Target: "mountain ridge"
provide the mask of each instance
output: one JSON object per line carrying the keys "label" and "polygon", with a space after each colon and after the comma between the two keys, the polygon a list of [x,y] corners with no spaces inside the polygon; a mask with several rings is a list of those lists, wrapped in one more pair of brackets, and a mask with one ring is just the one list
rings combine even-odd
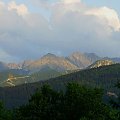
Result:
{"label": "mountain ridge", "polygon": [[94,53],[82,53],[78,51],[79,52],[74,52],[68,56],[64,57],[56,56],[55,54],[49,53],[43,56],[38,59],[34,60],[26,60],[22,62],[17,64],[18,63],[8,63],[0,62],[0,71],[15,69],[18,70],[16,69],[26,70],[32,73],[35,72],[39,71],[41,69],[49,67],[55,70],[60,71],[73,70],[84,69],[86,68],[98,60],[106,59],[111,60],[114,62],[119,63],[120,63],[120,58],[118,58],[100,57]]}
{"label": "mountain ridge", "polygon": [[53,54],[48,53],[48,54],[45,55],[39,59],[33,62],[32,61],[32,65],[31,63],[30,65],[26,67],[29,71],[30,70],[34,69],[39,70],[46,67],[51,67],[49,68],[55,69],[59,71],[72,70],[78,69],[78,67],[77,67],[64,58],[62,57],[57,56]]}

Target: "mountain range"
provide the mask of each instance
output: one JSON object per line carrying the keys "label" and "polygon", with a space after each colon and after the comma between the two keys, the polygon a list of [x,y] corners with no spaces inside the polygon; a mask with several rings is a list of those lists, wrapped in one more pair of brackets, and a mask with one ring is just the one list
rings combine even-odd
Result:
{"label": "mountain range", "polygon": [[36,60],[27,60],[17,64],[15,63],[5,63],[1,61],[0,64],[0,71],[3,71],[13,69],[20,69],[28,71],[33,73],[34,72],[40,71],[40,70],[44,68],[48,68],[48,67],[57,71],[75,70],[80,69],[84,69],[98,60],[103,60],[101,59],[108,60],[113,60],[111,61],[115,62],[119,63],[120,62],[120,58],[113,58],[103,57],[105,58],[100,57],[94,53],[87,53],[75,52],[70,55],[66,57],[60,57],[53,54],[49,53],[40,58]]}
{"label": "mountain range", "polygon": [[94,53],[85,53],[75,52],[70,55],[66,57],[62,57],[49,53],[40,58],[36,60],[27,60],[17,64],[15,63],[8,63],[0,62],[0,87],[4,87],[7,86],[11,87],[16,86],[21,84],[32,83],[39,81],[48,80],[46,79],[54,78],[59,76],[68,74],[73,72],[73,73],[77,71],[82,71],[80,70],[95,68],[103,66],[110,65],[120,62],[120,58],[111,58],[105,57],[103,58],[98,56]]}
{"label": "mountain range", "polygon": [[53,54],[49,53],[40,58],[36,60],[27,60],[17,64],[15,63],[8,63],[0,62],[0,100],[4,101],[5,105],[9,108],[18,107],[18,106],[26,103],[35,90],[44,84],[50,84],[53,88],[58,90],[60,89],[64,89],[66,84],[69,82],[77,82],[84,85],[88,86],[97,87],[103,88],[104,90],[105,99],[107,99],[106,96],[109,92],[109,94],[117,96],[118,91],[119,90],[115,88],[115,84],[119,81],[120,75],[120,58],[113,58],[103,57],[105,58],[100,57],[94,53],[85,53],[75,52],[70,55],[66,57],[57,56]]}

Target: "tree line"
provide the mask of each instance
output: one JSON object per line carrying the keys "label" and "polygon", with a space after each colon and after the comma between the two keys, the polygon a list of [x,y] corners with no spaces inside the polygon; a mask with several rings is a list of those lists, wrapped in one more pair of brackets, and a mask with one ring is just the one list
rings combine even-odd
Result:
{"label": "tree line", "polygon": [[[46,84],[44,85],[34,93],[31,97],[29,101],[26,105],[23,105],[18,108],[11,110],[6,110],[2,103],[0,103],[0,120],[120,120],[120,103],[119,96],[117,100],[118,101],[111,101],[111,105],[105,104],[103,101],[103,90],[98,88],[88,87],[75,83],[71,82],[73,83],[68,83],[65,90],[63,92],[62,90],[58,91],[54,90],[50,85]],[[120,87],[120,85],[118,82],[117,87]]]}

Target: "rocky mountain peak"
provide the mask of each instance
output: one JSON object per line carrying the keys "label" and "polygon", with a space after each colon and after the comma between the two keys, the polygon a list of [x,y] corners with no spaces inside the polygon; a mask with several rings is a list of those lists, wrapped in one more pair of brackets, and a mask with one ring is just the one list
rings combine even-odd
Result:
{"label": "rocky mountain peak", "polygon": [[85,56],[93,63],[96,61],[101,59],[101,57],[100,57],[94,53],[84,53]]}
{"label": "rocky mountain peak", "polygon": [[49,57],[58,57],[56,55],[51,53],[47,53],[47,54],[42,57],[42,58]]}
{"label": "rocky mountain peak", "polygon": [[97,68],[102,66],[106,66],[111,65],[116,63],[111,60],[107,59],[106,60],[104,59],[101,60],[99,60],[94,63],[88,67],[91,68]]}
{"label": "rocky mountain peak", "polygon": [[91,63],[90,59],[89,61],[88,59],[85,55],[79,52],[75,52],[73,53],[69,56],[67,58],[69,61],[78,67],[82,69],[90,65]]}

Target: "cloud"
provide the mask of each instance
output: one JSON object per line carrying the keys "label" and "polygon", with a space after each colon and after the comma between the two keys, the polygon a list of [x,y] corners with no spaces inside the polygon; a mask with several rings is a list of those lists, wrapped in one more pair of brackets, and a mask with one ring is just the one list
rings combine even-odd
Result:
{"label": "cloud", "polygon": [[2,7],[3,8],[5,4],[4,3],[0,1],[0,9]]}
{"label": "cloud", "polygon": [[87,11],[86,12],[87,15],[93,15],[99,17],[99,19],[106,21],[106,25],[107,24],[111,27],[115,29],[113,30],[119,31],[120,29],[120,21],[118,15],[115,10],[111,9],[107,7],[100,7],[102,8],[97,8],[91,9]]}
{"label": "cloud", "polygon": [[[4,59],[7,58],[10,60],[19,60],[37,58],[44,54],[48,52],[54,52],[52,53],[67,55],[73,51],[92,52],[98,53],[99,55],[106,56],[120,56],[119,50],[120,38],[120,20],[118,15],[116,11],[107,7],[102,7],[98,8],[90,7],[84,4],[78,0],[62,0],[55,3],[51,3],[47,0],[46,1],[40,0],[34,0],[36,1],[31,0],[32,2],[36,2],[40,4],[46,9],[46,4],[51,12],[51,14],[48,21],[43,15],[44,11],[43,14],[32,12],[31,13],[29,9],[26,4],[18,4],[15,2],[3,3],[5,2],[0,2],[0,52]],[[2,56],[0,59],[2,60]]]}
{"label": "cloud", "polygon": [[24,16],[24,15],[28,14],[28,10],[26,6],[23,4],[18,5],[13,1],[8,4],[8,9],[9,11],[14,10],[16,10],[17,14],[20,15]]}
{"label": "cloud", "polygon": [[[1,12],[0,17],[1,17],[0,22],[0,47],[4,52],[5,53],[10,56],[13,56],[13,58],[17,58],[21,60],[24,59],[33,58],[31,57],[35,58],[39,56],[40,56],[40,50],[44,50],[42,47],[44,43],[48,39],[47,37],[49,37],[49,28],[47,20],[42,16],[38,14],[33,14],[29,13],[29,10],[27,13],[23,11],[20,10],[21,6],[24,4],[16,6],[16,4],[15,5],[16,7],[14,8],[17,10],[7,9],[9,8],[11,3],[9,4],[5,4],[3,8],[2,8],[0,12]],[[11,8],[13,8],[12,6]],[[24,18],[23,16],[24,14]],[[9,23],[8,21],[9,19]],[[43,40],[44,42],[42,42]],[[46,35],[47,33],[47,36]]]}
{"label": "cloud", "polygon": [[[56,37],[56,41],[57,39],[61,44],[63,50],[64,48],[64,51],[71,51],[76,50],[89,51],[97,53],[100,55],[105,56],[120,56],[119,52],[118,54],[119,48],[118,44],[120,44],[120,41],[115,42],[115,34],[117,31],[119,35],[120,33],[120,20],[116,11],[107,7],[93,8],[90,7],[80,2],[77,4],[66,4],[60,3],[55,5],[53,10],[52,21],[52,22]],[[111,48],[111,47],[115,49],[114,50],[112,49]]]}
{"label": "cloud", "polygon": [[63,3],[67,4],[80,3],[80,0],[62,0]]}

